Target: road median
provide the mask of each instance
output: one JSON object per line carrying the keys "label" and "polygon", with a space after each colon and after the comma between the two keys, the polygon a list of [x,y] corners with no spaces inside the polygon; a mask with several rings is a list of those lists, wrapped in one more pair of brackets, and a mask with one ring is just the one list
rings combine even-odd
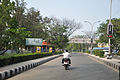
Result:
{"label": "road median", "polygon": [[4,80],[11,77],[21,73],[28,70],[40,65],[44,63],[54,59],[61,56],[62,55],[55,55],[51,56],[43,58],[32,60],[21,63],[10,65],[12,66],[6,66],[5,68],[1,68],[1,69],[0,72],[1,70],[0,75],[0,80]]}

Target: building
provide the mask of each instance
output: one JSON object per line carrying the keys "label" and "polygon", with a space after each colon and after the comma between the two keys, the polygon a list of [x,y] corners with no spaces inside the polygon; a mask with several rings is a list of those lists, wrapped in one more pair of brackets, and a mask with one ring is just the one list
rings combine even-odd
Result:
{"label": "building", "polygon": [[54,54],[55,50],[55,47],[53,46],[49,43],[44,40],[43,41],[41,46],[37,46],[36,49],[37,54],[38,53],[45,52],[53,52]]}
{"label": "building", "polygon": [[26,50],[28,51],[40,53],[43,52],[55,52],[55,47],[46,41],[41,38],[26,38]]}
{"label": "building", "polygon": [[[69,43],[84,43],[91,44],[91,39],[89,38],[70,38],[69,41]],[[96,41],[94,41],[99,39],[93,39],[93,44],[96,44]]]}
{"label": "building", "polygon": [[109,44],[107,43],[98,43],[98,47],[102,48],[105,47],[109,47]]}

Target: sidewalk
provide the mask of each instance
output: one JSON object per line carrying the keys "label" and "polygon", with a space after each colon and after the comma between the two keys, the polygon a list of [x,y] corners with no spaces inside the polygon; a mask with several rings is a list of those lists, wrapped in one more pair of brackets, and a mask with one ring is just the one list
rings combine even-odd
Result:
{"label": "sidewalk", "polygon": [[94,59],[96,59],[96,60],[101,62],[105,64],[106,65],[107,65],[112,68],[119,72],[120,70],[120,62],[119,64],[120,60],[118,59],[113,59],[115,58],[109,59],[105,58],[101,58],[98,56],[93,55],[86,53],[84,53],[84,54],[89,56]]}
{"label": "sidewalk", "polygon": [[[116,58],[108,59],[106,57],[104,58],[100,58],[107,61],[115,62],[116,63],[120,63],[120,59],[114,59]],[[92,56],[99,58],[101,57],[93,55],[86,53],[84,54]]]}
{"label": "sidewalk", "polygon": [[118,64],[120,61],[119,59],[113,59],[115,58],[109,59],[105,58],[107,57],[103,58],[98,57],[100,56],[90,55],[98,58],[99,58],[106,61],[113,62]]}

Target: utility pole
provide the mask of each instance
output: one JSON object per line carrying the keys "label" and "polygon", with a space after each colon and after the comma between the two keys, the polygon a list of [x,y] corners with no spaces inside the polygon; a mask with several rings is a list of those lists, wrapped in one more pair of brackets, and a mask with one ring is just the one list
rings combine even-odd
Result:
{"label": "utility pole", "polygon": [[109,23],[107,27],[107,32],[109,39],[109,54],[111,54],[111,40],[113,32],[113,25],[111,21],[112,9],[112,0],[110,0],[110,14]]}

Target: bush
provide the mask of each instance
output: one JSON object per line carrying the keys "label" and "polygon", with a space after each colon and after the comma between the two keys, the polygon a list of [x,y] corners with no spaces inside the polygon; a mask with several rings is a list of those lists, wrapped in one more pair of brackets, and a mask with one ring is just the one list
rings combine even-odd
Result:
{"label": "bush", "polygon": [[54,52],[54,54],[61,54],[65,52],[62,51],[56,51],[58,52]]}
{"label": "bush", "polygon": [[[43,53],[35,53],[21,54],[17,54],[11,55],[7,56],[9,55],[4,56],[0,56],[0,67],[7,65],[13,64],[16,63],[25,61],[39,58],[53,55],[53,54],[54,53],[49,52],[45,52]],[[54,54],[60,54],[62,52],[55,52]]]}
{"label": "bush", "polygon": [[90,51],[88,50],[84,51],[89,54],[90,54]]}
{"label": "bush", "polygon": [[93,50],[93,54],[100,57],[104,57],[104,51],[99,50],[95,50],[94,52]]}

